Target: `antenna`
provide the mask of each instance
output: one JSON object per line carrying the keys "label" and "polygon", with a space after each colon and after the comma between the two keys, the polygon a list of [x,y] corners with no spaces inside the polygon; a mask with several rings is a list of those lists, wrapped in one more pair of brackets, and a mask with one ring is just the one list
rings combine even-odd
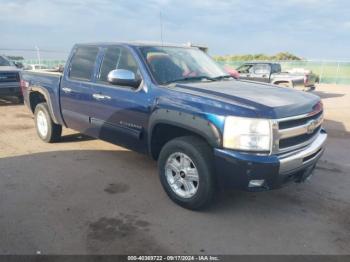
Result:
{"label": "antenna", "polygon": [[160,36],[162,45],[163,47],[163,24],[162,17],[162,13],[160,10],[159,14],[160,24]]}

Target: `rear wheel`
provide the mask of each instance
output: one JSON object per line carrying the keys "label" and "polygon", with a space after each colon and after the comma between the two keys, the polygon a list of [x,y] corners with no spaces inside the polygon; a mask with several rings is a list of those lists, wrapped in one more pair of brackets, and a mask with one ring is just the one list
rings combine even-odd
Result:
{"label": "rear wheel", "polygon": [[48,107],[46,103],[41,103],[36,106],[34,114],[35,124],[38,136],[45,142],[50,143],[59,141],[61,136],[62,130],[62,126],[54,123],[49,112]]}
{"label": "rear wheel", "polygon": [[161,150],[158,163],[160,179],[163,187],[170,198],[176,203],[186,208],[195,210],[203,208],[211,203],[214,195],[215,188],[213,176],[213,171],[212,162],[213,164],[212,150],[206,142],[199,138],[192,136],[176,138],[167,143]]}

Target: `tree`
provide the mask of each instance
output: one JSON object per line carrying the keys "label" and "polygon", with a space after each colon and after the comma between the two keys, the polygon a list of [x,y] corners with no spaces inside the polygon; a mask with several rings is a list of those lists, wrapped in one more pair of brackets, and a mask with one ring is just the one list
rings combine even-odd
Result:
{"label": "tree", "polygon": [[280,52],[276,54],[271,56],[263,54],[254,54],[234,55],[214,56],[215,60],[224,62],[225,60],[226,62],[233,61],[248,61],[257,60],[261,61],[278,60],[301,60],[303,59],[299,57],[288,52]]}
{"label": "tree", "polygon": [[16,61],[19,60],[24,60],[24,57],[20,56],[7,56],[8,59]]}

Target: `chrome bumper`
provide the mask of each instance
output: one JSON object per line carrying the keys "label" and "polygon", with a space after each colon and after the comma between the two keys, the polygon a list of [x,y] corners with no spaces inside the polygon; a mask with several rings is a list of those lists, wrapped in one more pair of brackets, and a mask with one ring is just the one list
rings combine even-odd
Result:
{"label": "chrome bumper", "polygon": [[316,162],[321,156],[324,151],[324,145],[326,141],[327,137],[327,133],[325,131],[321,130],[318,136],[311,144],[299,151],[284,155],[280,156],[279,161],[280,161],[279,174],[287,174],[304,168]]}

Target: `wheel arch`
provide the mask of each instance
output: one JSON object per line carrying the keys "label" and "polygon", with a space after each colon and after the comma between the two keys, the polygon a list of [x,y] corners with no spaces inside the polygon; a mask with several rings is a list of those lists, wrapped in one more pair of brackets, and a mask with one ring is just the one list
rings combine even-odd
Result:
{"label": "wheel arch", "polygon": [[51,115],[52,119],[55,124],[60,124],[58,120],[56,118],[53,109],[51,101],[50,96],[47,90],[43,88],[37,87],[32,87],[29,93],[29,105],[32,112],[33,114],[36,106],[40,103],[46,102],[48,106],[50,115]]}
{"label": "wheel arch", "polygon": [[205,141],[212,147],[220,147],[222,144],[221,138],[222,136],[220,131],[214,124],[207,120],[195,115],[174,110],[166,109],[157,109],[150,118],[148,142],[150,155],[155,159],[157,159],[161,149],[167,142],[177,137],[192,135],[201,138]]}
{"label": "wheel arch", "polygon": [[278,79],[280,80],[274,80],[272,83],[272,84],[277,85],[284,83],[288,84],[289,86],[293,87],[293,82],[289,80],[284,80]]}

